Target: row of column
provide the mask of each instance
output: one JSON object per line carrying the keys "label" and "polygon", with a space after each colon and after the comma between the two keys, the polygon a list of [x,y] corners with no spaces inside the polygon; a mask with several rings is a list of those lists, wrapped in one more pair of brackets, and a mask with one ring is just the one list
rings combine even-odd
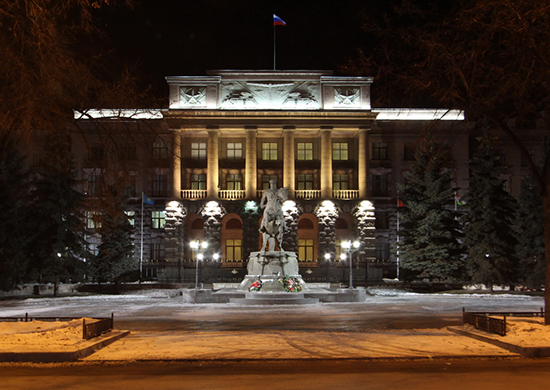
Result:
{"label": "row of column", "polygon": [[[246,129],[245,158],[245,181],[244,186],[247,199],[256,198],[257,178],[257,142],[256,129]],[[208,130],[207,157],[207,198],[216,198],[219,184],[219,129]],[[331,128],[323,128],[320,133],[321,143],[320,189],[322,198],[332,198],[332,157]],[[288,188],[290,193],[294,193],[295,183],[295,152],[294,129],[283,129],[283,187]],[[359,198],[367,198],[368,151],[367,142],[367,129],[360,129],[358,135],[358,182]],[[179,198],[181,187],[181,133],[174,130],[173,135],[174,152],[173,157],[173,198]]]}

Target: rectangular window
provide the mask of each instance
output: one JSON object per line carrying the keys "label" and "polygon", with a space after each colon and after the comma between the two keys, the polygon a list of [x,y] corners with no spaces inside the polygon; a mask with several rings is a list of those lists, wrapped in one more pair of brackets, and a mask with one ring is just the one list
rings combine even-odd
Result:
{"label": "rectangular window", "polygon": [[86,213],[86,225],[87,229],[98,229],[102,227],[101,220],[101,213],[97,211],[89,211],[87,212]]}
{"label": "rectangular window", "polygon": [[192,159],[201,160],[206,159],[207,153],[207,143],[194,142],[192,143],[191,144],[191,157]]}
{"label": "rectangular window", "polygon": [[262,160],[278,160],[278,144],[276,143],[262,143]]}
{"label": "rectangular window", "polygon": [[155,243],[151,243],[150,246],[150,261],[153,262],[159,262],[164,261],[165,255],[165,248],[163,243],[157,243],[159,242]]}
{"label": "rectangular window", "polygon": [[241,143],[227,143],[227,158],[230,159],[242,159],[243,157],[243,144]]}
{"label": "rectangular window", "polygon": [[314,240],[312,239],[299,239],[298,242],[298,260],[301,261],[313,261],[314,251]]}
{"label": "rectangular window", "polygon": [[166,174],[158,174],[153,176],[152,189],[152,193],[150,194],[154,197],[164,197],[168,196],[168,175]]}
{"label": "rectangular window", "polygon": [[339,143],[335,142],[334,144],[333,142],[333,160],[341,161],[345,161],[348,160],[348,143]]}
{"label": "rectangular window", "polygon": [[242,243],[241,239],[226,239],[226,261],[234,262],[235,261],[242,261]]}
{"label": "rectangular window", "polygon": [[85,237],[87,244],[88,250],[92,255],[97,256],[99,253],[99,246],[101,243],[101,241],[99,237],[94,235],[95,236],[87,236]]}
{"label": "rectangular window", "polygon": [[390,255],[390,247],[389,243],[376,243],[375,246],[375,256],[376,260],[381,261],[389,261]]}
{"label": "rectangular window", "polygon": [[349,188],[349,175],[345,174],[334,174],[333,177],[333,190],[348,190]]}
{"label": "rectangular window", "polygon": [[313,160],[313,143],[297,143],[297,160]]}
{"label": "rectangular window", "polygon": [[135,226],[135,211],[125,211],[125,213],[127,216],[128,221],[131,226]]}
{"label": "rectangular window", "polygon": [[88,189],[87,194],[91,196],[100,196],[102,192],[102,175],[100,174],[95,174],[91,173],[93,174],[88,174]]}
{"label": "rectangular window", "polygon": [[[262,175],[261,179],[262,181],[262,190],[265,190],[270,188],[270,181],[272,180],[278,181],[277,175]],[[276,187],[277,187],[277,183],[276,183]]]}
{"label": "rectangular window", "polygon": [[196,190],[206,190],[206,174],[192,174],[191,177],[191,189]]}
{"label": "rectangular window", "polygon": [[156,160],[164,160],[168,159],[169,152],[166,143],[162,141],[158,142],[154,142],[153,145],[153,159]]}
{"label": "rectangular window", "polygon": [[165,225],[165,211],[152,211],[151,218],[153,219],[151,220],[152,226],[150,226],[154,229],[164,229]]}
{"label": "rectangular window", "polygon": [[227,190],[242,190],[242,175],[240,174],[228,174],[226,178]]}
{"label": "rectangular window", "polygon": [[299,190],[313,190],[313,175],[311,174],[299,174],[297,175],[296,176],[296,189]]}
{"label": "rectangular window", "polygon": [[373,175],[372,178],[372,195],[375,196],[388,196],[388,182],[386,173],[381,175]]}
{"label": "rectangular window", "polygon": [[387,160],[388,158],[388,148],[387,143],[383,142],[374,142],[372,145],[372,159],[375,160]]}
{"label": "rectangular window", "polygon": [[414,156],[415,154],[415,149],[414,145],[410,144],[405,144],[404,147],[404,160],[407,161],[412,161],[416,158]]}

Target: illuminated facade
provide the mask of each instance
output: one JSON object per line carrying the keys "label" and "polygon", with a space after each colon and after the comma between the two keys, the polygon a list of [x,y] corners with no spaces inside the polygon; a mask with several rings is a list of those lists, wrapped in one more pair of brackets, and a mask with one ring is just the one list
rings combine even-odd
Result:
{"label": "illuminated facade", "polygon": [[[169,88],[169,109],[120,112],[88,111],[85,116],[77,114],[77,124],[93,137],[92,122],[101,124],[122,138],[132,135],[119,152],[135,158],[94,161],[93,142],[75,144],[75,154],[92,156],[78,162],[84,189],[92,197],[98,180],[108,165],[112,171],[123,172],[135,189],[136,207],[128,213],[135,217],[137,247],[141,246],[139,192],[143,192],[154,199],[153,205],[144,204],[143,267],[145,277],[167,282],[188,282],[194,279],[195,255],[188,243],[197,239],[209,241],[201,269],[204,282],[239,282],[246,273],[246,261],[250,252],[259,250],[260,198],[272,179],[277,181],[277,187],[288,187],[290,197],[284,206],[288,232],[285,236],[284,249],[298,253],[301,275],[309,282],[346,282],[349,262],[341,245],[342,240],[358,240],[361,246],[353,256],[354,285],[396,277],[397,261],[395,252],[397,185],[411,162],[416,140],[428,128],[433,128],[455,158],[454,186],[467,188],[468,133],[462,113],[457,111],[422,109],[372,109],[370,102],[371,77],[336,77],[325,71],[214,71],[203,77],[167,77]],[[136,144],[137,134],[143,134],[142,141]],[[220,261],[213,262],[214,254],[219,254]],[[124,115],[139,120],[125,121]]]}

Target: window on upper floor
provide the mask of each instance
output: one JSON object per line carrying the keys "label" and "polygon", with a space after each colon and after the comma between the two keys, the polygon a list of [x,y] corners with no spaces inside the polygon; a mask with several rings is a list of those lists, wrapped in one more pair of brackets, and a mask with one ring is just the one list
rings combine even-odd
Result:
{"label": "window on upper floor", "polygon": [[388,147],[387,143],[383,142],[375,142],[373,143],[372,144],[372,159],[375,160],[387,160],[388,158]]}
{"label": "window on upper floor", "polygon": [[333,190],[348,190],[349,188],[349,175],[347,174],[334,174],[333,177]]}
{"label": "window on upper floor", "polygon": [[297,160],[313,160],[313,143],[303,143],[299,142],[298,144],[297,142]]}
{"label": "window on upper floor", "polygon": [[207,155],[207,143],[203,142],[192,142],[191,145],[191,157],[192,159],[201,160],[206,159]]}
{"label": "window on upper floor", "polygon": [[299,190],[312,190],[314,189],[313,174],[299,174],[297,175],[296,176],[296,189]]}
{"label": "window on upper floor", "polygon": [[242,159],[243,157],[243,144],[239,142],[231,142],[227,143],[227,158],[230,159]]}
{"label": "window on upper floor", "polygon": [[278,144],[276,143],[269,142],[267,143],[262,143],[262,160],[270,161],[271,160],[278,160]]}
{"label": "window on upper floor", "polygon": [[154,197],[164,197],[168,196],[168,175],[166,174],[157,174],[153,175],[152,187],[152,191],[151,195]]}
{"label": "window on upper floor", "polygon": [[335,142],[332,144],[333,150],[333,155],[332,153],[333,160],[340,161],[344,161],[349,159],[348,148],[348,143]]}
{"label": "window on upper floor", "polygon": [[87,175],[87,194],[90,196],[100,196],[102,193],[103,186],[102,185],[102,175],[99,173],[91,173]]}
{"label": "window on upper floor", "polygon": [[242,190],[242,185],[243,179],[242,174],[227,174],[226,179],[226,186],[227,190]]}
{"label": "window on upper floor", "polygon": [[373,175],[372,178],[372,195],[380,197],[381,196],[388,196],[388,176],[385,174],[381,174],[379,175]]}
{"label": "window on upper floor", "polygon": [[97,211],[87,211],[86,214],[86,228],[89,229],[98,229],[102,227],[102,223],[101,222],[102,216],[101,212]]}
{"label": "window on upper floor", "polygon": [[206,190],[206,174],[191,174],[190,178],[191,180],[191,189],[196,190]]}
{"label": "window on upper floor", "polygon": [[163,141],[158,141],[153,143],[152,156],[154,160],[164,160],[168,159],[169,154],[169,150],[167,144]]}
{"label": "window on upper floor", "polygon": [[165,211],[163,210],[161,211],[152,211],[151,218],[151,227],[154,229],[163,229],[165,226]]}

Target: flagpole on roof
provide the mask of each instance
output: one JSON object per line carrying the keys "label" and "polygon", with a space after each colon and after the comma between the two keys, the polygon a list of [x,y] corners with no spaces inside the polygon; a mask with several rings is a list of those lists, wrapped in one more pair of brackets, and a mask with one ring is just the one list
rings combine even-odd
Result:
{"label": "flagpole on roof", "polygon": [[141,198],[141,219],[140,238],[140,250],[139,271],[139,283],[141,283],[142,279],[143,254],[143,247],[144,243],[143,242],[144,220],[144,194],[142,191]]}
{"label": "flagpole on roof", "polygon": [[276,70],[276,26],[274,22],[273,25],[273,70]]}

